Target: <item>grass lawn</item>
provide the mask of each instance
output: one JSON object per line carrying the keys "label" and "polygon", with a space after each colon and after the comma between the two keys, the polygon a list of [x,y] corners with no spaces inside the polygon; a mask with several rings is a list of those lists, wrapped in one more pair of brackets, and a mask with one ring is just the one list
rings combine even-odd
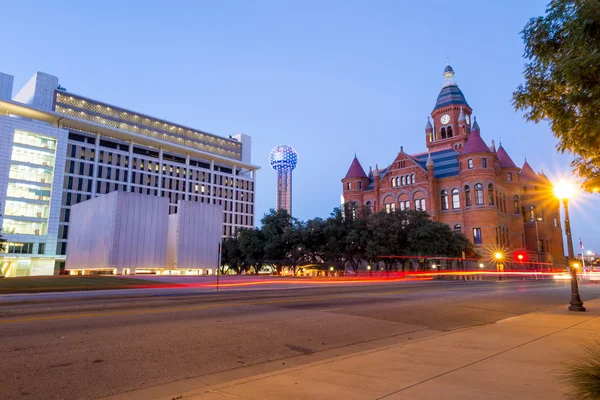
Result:
{"label": "grass lawn", "polygon": [[179,285],[156,281],[133,278],[128,278],[112,276],[48,276],[46,277],[29,277],[7,278],[0,278],[0,294],[30,293],[41,292],[78,291],[114,289],[126,289],[150,287],[173,287]]}

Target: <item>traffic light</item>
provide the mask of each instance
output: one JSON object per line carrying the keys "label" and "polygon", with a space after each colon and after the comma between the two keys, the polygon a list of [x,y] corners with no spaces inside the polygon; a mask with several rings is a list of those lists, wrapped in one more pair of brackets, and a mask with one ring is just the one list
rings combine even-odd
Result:
{"label": "traffic light", "polygon": [[522,250],[520,251],[516,251],[513,253],[513,257],[514,261],[519,262],[521,263],[526,262],[529,260],[527,252]]}

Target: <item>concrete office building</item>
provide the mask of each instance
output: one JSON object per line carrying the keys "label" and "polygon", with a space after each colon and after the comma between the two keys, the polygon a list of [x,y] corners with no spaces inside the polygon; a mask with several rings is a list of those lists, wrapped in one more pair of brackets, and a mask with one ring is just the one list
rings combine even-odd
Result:
{"label": "concrete office building", "polygon": [[255,171],[259,168],[251,163],[251,137],[242,134],[227,138],[214,135],[69,92],[59,85],[58,77],[38,72],[12,98],[14,77],[0,73],[0,206],[2,233],[8,243],[0,258],[1,273],[6,276],[50,274],[64,268],[70,234],[71,206],[115,190],[168,198],[169,214],[175,214],[180,200],[223,206],[223,236],[233,235],[239,227],[252,227],[254,223],[254,209]]}

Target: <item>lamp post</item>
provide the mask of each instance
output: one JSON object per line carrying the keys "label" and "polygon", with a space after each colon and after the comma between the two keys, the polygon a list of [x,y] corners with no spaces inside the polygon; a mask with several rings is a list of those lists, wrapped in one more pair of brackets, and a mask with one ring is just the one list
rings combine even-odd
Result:
{"label": "lamp post", "polygon": [[496,261],[496,268],[499,275],[499,280],[502,280],[502,274],[500,274],[500,269],[501,263],[504,257],[504,255],[500,252],[495,252],[494,257]]}
{"label": "lamp post", "polygon": [[560,180],[558,184],[554,188],[554,195],[563,202],[565,213],[565,232],[567,239],[568,252],[569,260],[568,259],[571,278],[571,299],[569,309],[571,311],[586,311],[579,294],[578,285],[575,266],[572,263],[574,259],[574,254],[568,208],[568,199],[574,194],[574,185],[564,180]]}

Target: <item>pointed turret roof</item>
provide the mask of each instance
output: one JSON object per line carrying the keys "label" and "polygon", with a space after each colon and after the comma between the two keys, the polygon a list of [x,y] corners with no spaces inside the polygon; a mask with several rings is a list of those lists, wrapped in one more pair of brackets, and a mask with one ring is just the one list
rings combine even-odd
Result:
{"label": "pointed turret roof", "polygon": [[539,182],[540,178],[539,177],[528,163],[526,160],[519,174],[521,183],[522,182]]}
{"label": "pointed turret roof", "polygon": [[497,151],[497,155],[500,162],[502,168],[518,168],[501,144]]}
{"label": "pointed turret roof", "polygon": [[347,173],[344,179],[351,178],[367,178],[367,176],[363,168],[358,160],[356,156],[355,156]]}
{"label": "pointed turret roof", "polygon": [[433,131],[433,127],[430,120],[429,115],[427,118],[426,130],[425,128],[426,132],[431,132]]}
{"label": "pointed turret roof", "polygon": [[435,105],[434,110],[451,105],[465,105],[470,108],[462,92],[458,87],[454,79],[454,71],[450,65],[447,65],[444,71],[444,75],[445,81],[442,89],[439,94]]}
{"label": "pointed turret roof", "polygon": [[434,162],[431,156],[431,153],[428,153],[427,161],[426,162],[426,166],[427,168],[432,167],[434,167]]}
{"label": "pointed turret roof", "polygon": [[479,129],[474,131],[472,131],[463,148],[462,154],[467,154],[481,152],[490,152],[489,148],[483,140],[480,135]]}
{"label": "pointed turret roof", "polygon": [[472,131],[480,131],[480,128],[477,122],[476,117],[473,117],[473,122]]}

